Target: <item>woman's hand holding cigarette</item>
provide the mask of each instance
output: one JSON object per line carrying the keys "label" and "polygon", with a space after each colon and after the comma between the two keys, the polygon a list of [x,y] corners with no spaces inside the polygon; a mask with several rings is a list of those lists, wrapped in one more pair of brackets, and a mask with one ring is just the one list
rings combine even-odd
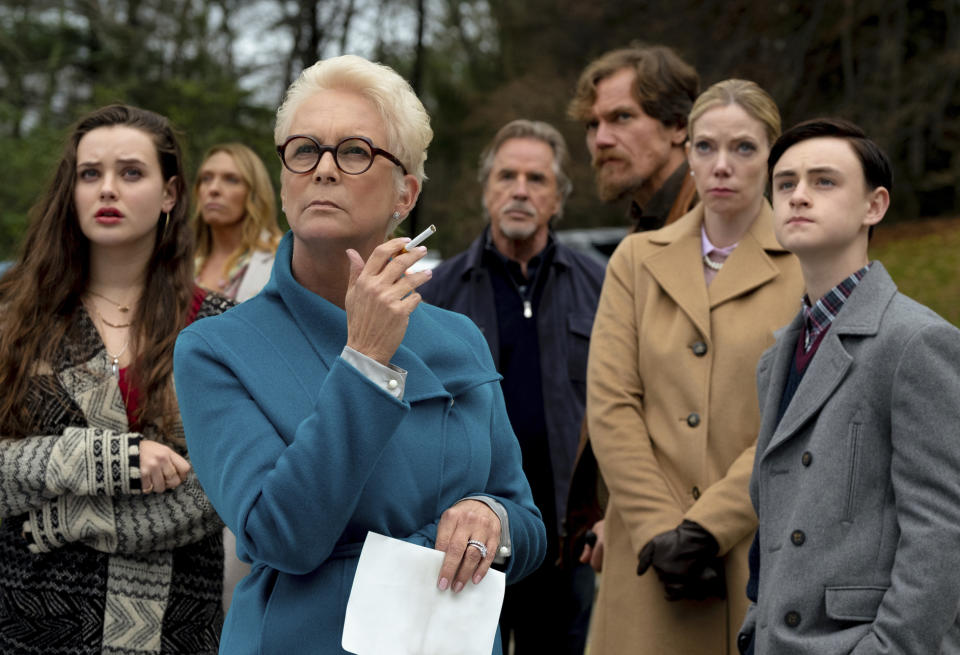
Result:
{"label": "woman's hand holding cigarette", "polygon": [[404,338],[410,315],[422,299],[415,289],[432,277],[432,272],[428,270],[407,274],[407,269],[426,254],[426,246],[416,246],[409,253],[403,250],[410,238],[398,238],[390,240],[374,249],[365,264],[359,254],[351,248],[346,251],[350,264],[350,276],[345,301],[348,335],[346,345],[386,366]]}
{"label": "woman's hand holding cigarette", "polygon": [[415,247],[419,245],[431,235],[437,231],[435,225],[431,224],[422,232],[415,237],[408,243],[404,246],[403,251],[406,252],[410,252]]}

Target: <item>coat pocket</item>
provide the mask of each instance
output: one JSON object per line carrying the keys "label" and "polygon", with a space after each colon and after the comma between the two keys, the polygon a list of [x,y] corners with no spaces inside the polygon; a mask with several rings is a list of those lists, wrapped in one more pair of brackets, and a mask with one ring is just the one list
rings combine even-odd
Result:
{"label": "coat pocket", "polygon": [[850,425],[848,443],[848,466],[846,496],[843,514],[841,520],[848,523],[853,520],[858,477],[860,465],[863,424],[859,422],[855,422]]}
{"label": "coat pocket", "polygon": [[825,593],[826,615],[832,619],[846,621],[871,622],[875,619],[887,587],[871,586],[847,586],[843,587],[827,587]]}
{"label": "coat pocket", "polygon": [[586,376],[587,359],[591,332],[593,323],[593,316],[586,314],[572,314],[567,316],[568,348],[567,356],[568,366],[568,375],[571,380],[585,382]]}

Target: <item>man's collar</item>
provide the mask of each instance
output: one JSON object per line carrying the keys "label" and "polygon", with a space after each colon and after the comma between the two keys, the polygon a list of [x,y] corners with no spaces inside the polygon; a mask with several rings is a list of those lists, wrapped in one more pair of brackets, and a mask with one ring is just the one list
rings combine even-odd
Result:
{"label": "man's collar", "polygon": [[631,201],[629,213],[631,218],[637,222],[641,230],[658,229],[663,226],[665,222],[689,172],[689,167],[685,159],[642,208],[636,202]]}
{"label": "man's collar", "polygon": [[[493,254],[505,263],[508,261],[514,261],[498,250],[492,239],[491,227],[488,223],[481,238],[484,246],[484,250]],[[548,231],[547,241],[543,249],[531,257],[531,261],[542,257],[553,249],[555,241],[553,231]]]}

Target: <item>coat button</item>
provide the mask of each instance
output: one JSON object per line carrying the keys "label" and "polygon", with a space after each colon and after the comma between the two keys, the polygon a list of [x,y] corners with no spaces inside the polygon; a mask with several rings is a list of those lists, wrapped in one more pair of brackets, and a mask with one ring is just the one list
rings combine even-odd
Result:
{"label": "coat button", "polygon": [[784,619],[785,624],[789,627],[794,628],[800,625],[801,621],[801,617],[799,613],[795,611],[790,611],[785,614]]}
{"label": "coat button", "polygon": [[388,388],[391,390],[395,390],[399,386],[399,382],[395,379],[390,379],[387,384]]}
{"label": "coat button", "polygon": [[697,486],[692,487],[692,495],[694,499],[694,500],[698,500],[702,494]]}
{"label": "coat button", "polygon": [[694,354],[698,357],[703,357],[707,353],[708,349],[706,343],[702,341],[696,341],[690,346]]}
{"label": "coat button", "polygon": [[794,530],[791,535],[791,539],[792,543],[796,546],[802,546],[805,542],[805,533],[799,530]]}
{"label": "coat button", "polygon": [[698,414],[694,412],[689,414],[686,419],[687,422],[690,427],[697,427],[700,423],[700,418]]}
{"label": "coat button", "polygon": [[812,462],[813,457],[811,452],[807,451],[802,454],[801,458],[801,462],[804,467],[809,467]]}

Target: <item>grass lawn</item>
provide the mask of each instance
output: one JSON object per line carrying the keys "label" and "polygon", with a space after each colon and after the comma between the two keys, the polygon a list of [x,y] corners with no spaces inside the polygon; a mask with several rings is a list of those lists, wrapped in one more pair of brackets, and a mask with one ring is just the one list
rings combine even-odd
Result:
{"label": "grass lawn", "polygon": [[897,284],[901,292],[928,306],[955,325],[960,326],[960,219],[932,219],[918,222],[878,226],[870,246],[870,258],[881,260]]}

